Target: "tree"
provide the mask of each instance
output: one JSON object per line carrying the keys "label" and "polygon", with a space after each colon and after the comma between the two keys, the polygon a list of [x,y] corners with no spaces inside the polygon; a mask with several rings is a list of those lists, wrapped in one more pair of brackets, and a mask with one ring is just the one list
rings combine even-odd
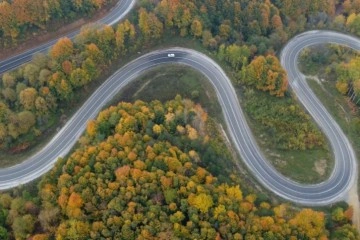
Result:
{"label": "tree", "polygon": [[34,228],[35,220],[33,216],[28,214],[23,216],[17,217],[15,218],[13,224],[12,223],[12,228],[14,232],[15,238],[20,239],[24,239],[28,237],[28,235],[32,233]]}
{"label": "tree", "polygon": [[18,36],[20,32],[16,15],[13,8],[9,2],[5,1],[1,1],[0,4],[0,29],[4,34],[5,36],[9,36],[14,42]]}
{"label": "tree", "polygon": [[154,13],[149,13],[143,8],[142,7],[139,11],[139,27],[141,32],[144,37],[144,40],[147,41],[152,39],[156,39],[160,38],[163,32],[163,25],[161,22]]}
{"label": "tree", "polygon": [[101,50],[103,53],[105,57],[104,60],[108,60],[109,61],[115,57],[117,52],[113,50],[117,47],[116,46],[115,33],[113,28],[110,26],[106,26],[99,30],[98,33],[98,46]]}
{"label": "tree", "polygon": [[30,110],[34,109],[35,105],[35,101],[38,95],[37,90],[34,88],[26,88],[20,92],[19,97],[20,102],[24,108],[26,110]]}
{"label": "tree", "polygon": [[60,213],[59,208],[55,207],[54,207],[47,209],[42,209],[44,210],[40,211],[39,218],[40,223],[43,229],[50,232],[50,233],[54,233],[58,224],[60,220]]}
{"label": "tree", "polygon": [[6,125],[4,123],[0,123],[0,141],[3,142],[6,138],[8,135],[8,131]]}
{"label": "tree", "polygon": [[269,91],[271,95],[276,95],[274,96],[282,97],[287,89],[288,83],[286,74],[284,70],[281,66],[279,60],[275,56],[269,55],[265,57],[264,56],[260,56],[254,59],[248,66],[246,70],[247,76],[247,80],[244,81],[250,85],[254,85],[258,89],[264,91]]}
{"label": "tree", "polygon": [[359,239],[360,236],[358,232],[355,227],[349,224],[346,224],[342,226],[337,228],[334,233],[332,237],[332,239],[343,239],[354,240]]}
{"label": "tree", "polygon": [[206,30],[204,30],[202,36],[202,42],[205,47],[209,47],[212,39],[213,39],[212,34],[210,31]]}
{"label": "tree", "polygon": [[354,16],[354,14],[351,14],[348,18],[346,24],[348,28],[349,28],[351,32],[357,34],[355,35],[360,35],[360,14]]}
{"label": "tree", "polygon": [[8,240],[9,239],[9,235],[6,229],[2,226],[0,226],[0,239],[4,240]]}
{"label": "tree", "polygon": [[62,66],[62,70],[66,75],[70,75],[73,69],[73,65],[72,64],[69,60],[65,60],[61,65]]}
{"label": "tree", "polygon": [[125,53],[127,52],[131,42],[132,42],[135,40],[136,32],[135,28],[133,24],[131,24],[129,20],[125,20],[125,21],[119,24],[116,31],[115,36],[116,41],[116,45],[119,51],[119,53]]}
{"label": "tree", "polygon": [[219,28],[219,32],[220,38],[221,36],[223,40],[227,40],[230,36],[231,32],[231,26],[230,26],[228,21],[226,21],[222,23]]}
{"label": "tree", "polygon": [[28,132],[30,128],[34,126],[36,122],[35,117],[33,113],[29,111],[23,111],[19,113],[18,114],[18,130],[20,134],[24,134]]}
{"label": "tree", "polygon": [[14,90],[11,88],[8,87],[2,90],[2,94],[6,100],[11,101],[9,102],[13,102],[16,101],[17,97],[17,95],[15,91],[16,90]]}
{"label": "tree", "polygon": [[200,210],[200,212],[205,213],[207,213],[209,209],[209,208],[213,206],[213,200],[211,196],[207,194],[201,193],[198,195],[194,196],[190,195],[189,200],[188,199],[190,205],[192,205],[196,208]]}
{"label": "tree", "polygon": [[3,74],[2,79],[3,87],[5,88],[9,87],[10,88],[14,87],[16,83],[16,78],[10,73],[7,72]]}
{"label": "tree", "polygon": [[196,37],[200,37],[202,36],[203,28],[201,21],[198,19],[194,19],[192,22],[191,27],[191,31],[192,35]]}
{"label": "tree", "polygon": [[241,46],[241,47],[235,44],[231,44],[233,45],[230,45],[225,48],[224,57],[226,61],[230,63],[231,67],[236,71],[237,71],[248,64],[248,59],[250,56],[250,51],[248,47],[244,45],[245,46]]}
{"label": "tree", "polygon": [[39,85],[42,86],[48,81],[51,75],[52,74],[50,70],[46,69],[42,69],[39,74]]}
{"label": "tree", "polygon": [[29,81],[29,82],[32,87],[36,87],[38,84],[38,80],[40,71],[40,67],[37,66],[37,65],[30,63],[28,64],[26,64],[23,75],[25,79],[25,80]]}
{"label": "tree", "polygon": [[61,79],[57,86],[56,85],[56,90],[60,98],[61,99],[65,100],[69,100],[71,98],[73,91],[71,84],[65,79]]}
{"label": "tree", "polygon": [[332,211],[331,215],[331,219],[337,222],[340,222],[344,220],[345,218],[343,209],[341,207],[337,207],[336,209]]}
{"label": "tree", "polygon": [[278,30],[283,28],[283,24],[280,16],[278,15],[274,15],[271,20],[273,28],[274,28]]}
{"label": "tree", "polygon": [[101,68],[96,66],[96,65],[92,59],[91,58],[87,58],[82,64],[82,68],[86,73],[89,77],[89,82],[97,77],[98,77],[101,72]]}
{"label": "tree", "polygon": [[41,115],[46,115],[49,111],[48,106],[46,101],[43,97],[39,96],[38,96],[35,101],[35,109],[36,109],[38,114]]}
{"label": "tree", "polygon": [[296,226],[301,229],[303,229],[303,232],[307,237],[312,238],[319,238],[326,235],[324,231],[324,223],[325,225],[324,217],[324,213],[316,212],[310,209],[304,209],[297,213],[296,216],[292,219],[290,220],[290,224],[294,226]]}
{"label": "tree", "polygon": [[51,48],[50,53],[51,58],[55,60],[60,63],[70,58],[69,57],[73,55],[74,47],[72,42],[69,38],[65,37],[66,38],[62,38]]}
{"label": "tree", "polygon": [[90,121],[87,123],[87,127],[86,130],[87,134],[91,137],[94,137],[96,134],[97,127],[95,121]]}
{"label": "tree", "polygon": [[88,57],[89,58],[94,61],[94,63],[98,64],[102,64],[104,61],[105,60],[103,52],[98,48],[96,44],[92,43],[86,46],[86,53]]}
{"label": "tree", "polygon": [[77,220],[70,220],[63,223],[61,223],[57,230],[56,236],[61,239],[83,239],[89,236],[90,228],[89,224],[85,222]]}
{"label": "tree", "polygon": [[70,80],[71,83],[74,88],[80,87],[85,85],[90,81],[90,77],[89,76],[86,72],[86,71],[80,68],[77,68],[71,73]]}

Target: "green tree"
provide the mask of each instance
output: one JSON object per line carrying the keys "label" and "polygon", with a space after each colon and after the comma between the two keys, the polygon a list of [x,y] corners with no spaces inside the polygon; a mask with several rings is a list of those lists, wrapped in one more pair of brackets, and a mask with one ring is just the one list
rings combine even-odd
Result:
{"label": "green tree", "polygon": [[87,84],[90,80],[90,78],[86,71],[80,68],[77,68],[71,73],[70,80],[71,83],[74,88],[83,86]]}
{"label": "green tree", "polygon": [[27,215],[16,217],[12,225],[12,229],[14,232],[15,238],[20,239],[25,239],[33,232],[34,228],[35,221],[34,217],[28,214]]}
{"label": "green tree", "polygon": [[7,228],[5,228],[1,226],[0,227],[0,239],[4,240],[8,240],[9,239],[9,235],[6,229]]}

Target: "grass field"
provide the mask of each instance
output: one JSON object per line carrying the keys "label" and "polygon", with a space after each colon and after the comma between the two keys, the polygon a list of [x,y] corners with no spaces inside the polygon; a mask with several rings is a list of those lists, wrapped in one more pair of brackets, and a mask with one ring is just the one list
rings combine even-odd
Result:
{"label": "grass field", "polygon": [[[266,127],[256,120],[252,118],[250,112],[245,110],[247,121],[250,126],[257,141],[265,156],[277,170],[287,177],[298,182],[305,183],[318,183],[327,179],[330,175],[334,164],[334,160],[329,149],[327,142],[326,142],[324,147],[317,147],[313,149],[301,150],[283,149],[278,146],[274,138],[274,133],[275,129]],[[258,102],[269,102],[271,106],[283,106],[289,104],[297,104],[295,99],[288,99],[272,97],[268,93],[258,92],[254,92],[254,93]],[[244,109],[247,109],[247,105],[253,97],[243,93],[238,93],[242,95],[241,100]]]}

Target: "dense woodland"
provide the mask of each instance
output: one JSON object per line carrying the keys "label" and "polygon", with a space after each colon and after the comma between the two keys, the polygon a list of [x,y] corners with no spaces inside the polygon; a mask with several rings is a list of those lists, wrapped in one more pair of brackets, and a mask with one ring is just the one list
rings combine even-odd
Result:
{"label": "dense woodland", "polygon": [[[332,207],[328,213],[306,209],[298,210],[286,204],[275,205],[265,196],[254,191],[241,182],[239,174],[230,172],[231,156],[218,135],[215,124],[198,105],[179,97],[162,105],[159,101],[151,102],[121,103],[100,113],[96,120],[89,122],[86,133],[79,141],[77,149],[67,158],[59,161],[54,169],[42,179],[35,192],[17,191],[0,195],[0,238],[33,239],[85,239],[89,237],[96,239],[262,239],[358,239],[359,235],[351,225],[352,208],[342,204]],[[277,147],[285,149],[306,149],[324,146],[324,138],[311,122],[309,116],[297,105],[284,104],[292,99],[287,89],[287,77],[276,56],[281,47],[289,38],[306,29],[326,27],[356,32],[359,1],[311,0],[260,1],[238,0],[219,1],[211,0],[141,0],[129,18],[115,27],[85,26],[75,42],[63,37],[47,55],[36,56],[32,62],[3,76],[0,88],[0,141],[2,150],[23,150],[55,122],[59,112],[74,101],[78,91],[106,73],[114,62],[142,50],[146,50],[164,41],[165,36],[188,38],[202,43],[229,71],[237,88],[246,94],[251,101],[245,106],[251,118],[262,123],[273,134]],[[30,22],[43,21],[34,19],[14,26],[19,27],[13,38],[1,25],[1,36],[15,41],[28,27],[42,27]],[[260,91],[285,101],[275,107],[270,101],[259,102],[255,95]],[[61,6],[66,2],[72,6],[66,9],[76,9],[75,5],[83,3],[95,9],[107,1],[59,1]],[[9,19],[0,9],[0,24],[7,23]],[[0,7],[8,6],[10,1],[0,1]],[[55,18],[66,17],[66,13],[53,16]]]}
{"label": "dense woodland", "polygon": [[113,2],[113,0],[69,0],[65,1],[57,0],[0,0],[0,41],[3,45],[3,47],[7,47],[16,44],[24,35],[37,30],[43,30],[49,27],[53,22],[58,21],[66,22],[82,16],[88,16],[107,5]]}
{"label": "dense woodland", "polygon": [[[102,111],[94,121],[89,122],[84,136],[80,139],[78,147],[68,158],[59,161],[53,170],[43,177],[39,185],[39,194],[16,190],[11,194],[0,194],[0,238],[33,239],[142,239],[314,239],[358,239],[359,235],[351,225],[352,209],[345,204],[334,205],[328,214],[310,209],[297,210],[286,204],[273,205],[265,195],[256,193],[242,181],[237,173],[231,173],[228,167],[220,166],[226,162],[231,165],[231,156],[214,123],[200,106],[179,96],[164,104],[157,101],[146,103],[138,101],[133,104],[123,102]],[[205,169],[213,165],[220,167],[221,171],[214,174]]]}

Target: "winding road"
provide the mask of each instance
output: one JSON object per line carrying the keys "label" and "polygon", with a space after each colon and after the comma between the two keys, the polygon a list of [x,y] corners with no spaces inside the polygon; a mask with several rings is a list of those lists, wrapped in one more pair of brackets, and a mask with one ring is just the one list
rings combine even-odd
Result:
{"label": "winding road", "polygon": [[[248,167],[257,179],[270,190],[287,200],[306,205],[325,205],[339,200],[343,198],[357,178],[357,164],[354,152],[347,138],[334,120],[316,97],[307,84],[304,76],[300,72],[297,65],[298,56],[302,49],[315,44],[332,43],[341,44],[360,51],[360,40],[343,34],[327,31],[310,31],[299,35],[288,42],[281,54],[281,62],[288,74],[291,87],[300,101],[310,113],[326,135],[330,142],[335,155],[335,166],[330,178],[324,182],[313,185],[306,185],[297,183],[283,176],[272,167],[262,154],[251,132],[241,108],[235,91],[230,80],[218,64],[205,55],[194,50],[181,48],[177,48],[155,51],[140,57],[124,66],[103,83],[47,145],[42,150],[22,163],[8,168],[0,169],[0,189],[8,189],[32,181],[48,171],[53,167],[58,158],[66,155],[84,131],[88,120],[95,118],[98,113],[117,93],[122,88],[141,74],[158,65],[172,63],[188,65],[204,74],[214,87],[228,127],[228,132],[237,150]],[[6,61],[11,68],[23,63],[28,57],[18,57],[18,60]],[[37,51],[45,51],[50,47],[45,45],[43,50],[40,46]],[[1,71],[7,71],[6,67],[1,66]]]}
{"label": "winding road", "polygon": [[[41,45],[37,47],[30,49],[22,53],[2,61],[0,61],[0,75],[7,71],[15,68],[31,60],[35,54],[40,53],[47,53],[50,49],[60,38],[57,38]],[[118,0],[118,2],[110,11],[105,17],[94,23],[109,25],[113,25],[118,22],[125,17],[127,13],[129,13],[135,4],[135,0]],[[74,39],[76,35],[80,33],[80,30],[76,30],[62,37],[67,37],[71,39]]]}

